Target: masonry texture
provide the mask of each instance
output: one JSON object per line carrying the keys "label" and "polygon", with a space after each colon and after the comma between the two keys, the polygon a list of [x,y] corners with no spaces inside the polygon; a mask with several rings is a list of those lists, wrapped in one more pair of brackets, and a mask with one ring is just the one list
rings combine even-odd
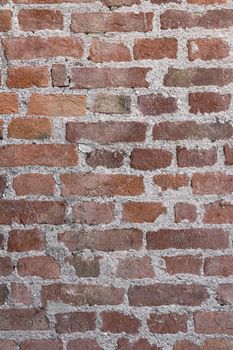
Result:
{"label": "masonry texture", "polygon": [[0,59],[1,79],[0,104],[0,350],[233,350],[233,264],[232,243],[233,215],[233,53],[233,0],[0,0]]}

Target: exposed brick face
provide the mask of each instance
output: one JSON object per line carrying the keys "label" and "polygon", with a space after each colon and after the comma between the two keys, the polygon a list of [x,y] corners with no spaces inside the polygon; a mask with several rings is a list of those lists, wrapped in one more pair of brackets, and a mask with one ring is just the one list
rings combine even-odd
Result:
{"label": "exposed brick face", "polygon": [[233,122],[232,87],[233,83],[232,48],[233,13],[232,0],[0,0],[0,274],[0,350],[233,350],[233,265],[232,242],[233,207]]}

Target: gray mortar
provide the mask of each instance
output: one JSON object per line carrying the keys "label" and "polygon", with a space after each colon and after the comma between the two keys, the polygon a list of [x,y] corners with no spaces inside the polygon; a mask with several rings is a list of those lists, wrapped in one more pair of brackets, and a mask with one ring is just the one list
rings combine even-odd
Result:
{"label": "gray mortar", "polygon": [[[2,144],[59,143],[67,143],[65,139],[65,125],[67,121],[98,121],[103,120],[139,121],[148,123],[148,131],[145,143],[117,143],[103,146],[83,140],[77,147],[80,160],[79,166],[63,168],[51,168],[34,166],[1,169],[1,173],[7,174],[8,188],[4,197],[8,199],[25,198],[32,200],[42,200],[47,199],[62,200],[61,191],[62,186],[59,175],[68,172],[144,175],[145,194],[133,197],[97,197],[93,198],[80,196],[66,200],[69,206],[67,213],[68,224],[58,226],[48,225],[26,225],[27,228],[39,227],[47,237],[46,252],[7,253],[7,243],[8,231],[12,228],[26,228],[23,224],[1,225],[1,231],[5,238],[5,250],[0,251],[0,256],[11,256],[15,264],[20,257],[39,255],[52,255],[59,261],[61,268],[61,278],[57,280],[45,280],[35,277],[20,277],[16,269],[10,277],[1,277],[0,282],[8,283],[9,291],[11,282],[32,283],[33,307],[40,307],[40,286],[59,282],[110,285],[126,289],[124,304],[115,306],[84,306],[78,307],[62,304],[48,303],[47,312],[50,322],[50,330],[45,332],[0,331],[0,339],[10,339],[20,342],[25,339],[43,339],[56,337],[54,325],[56,313],[74,311],[97,311],[97,330],[93,332],[65,334],[61,336],[64,350],[69,339],[90,337],[97,340],[104,350],[115,350],[117,339],[125,335],[129,339],[147,338],[151,342],[162,346],[164,350],[171,350],[176,340],[184,338],[192,340],[198,344],[210,336],[195,334],[192,312],[199,310],[221,310],[232,311],[232,305],[220,306],[215,299],[215,291],[218,283],[233,283],[233,277],[204,277],[203,266],[201,276],[181,275],[172,277],[165,272],[163,256],[192,255],[202,254],[202,258],[227,254],[232,255],[232,249],[215,251],[198,249],[180,250],[175,249],[150,251],[145,249],[145,236],[147,231],[163,228],[210,227],[220,227],[232,231],[233,225],[203,225],[202,220],[204,204],[223,199],[233,203],[233,195],[221,196],[194,196],[190,188],[182,188],[178,191],[162,191],[153,184],[153,174],[184,173],[190,176],[195,172],[218,171],[233,175],[233,167],[224,166],[222,144],[232,144],[233,140],[220,140],[213,143],[208,140],[152,141],[152,126],[162,121],[194,120],[199,122],[228,121],[232,124],[233,98],[229,112],[209,115],[191,115],[188,110],[187,91],[217,91],[222,93],[233,92],[233,84],[222,87],[213,87],[169,88],[163,86],[163,77],[169,67],[183,68],[188,67],[232,67],[233,58],[232,51],[229,58],[219,61],[205,62],[197,60],[193,62],[188,62],[186,42],[189,38],[210,37],[223,37],[233,47],[232,30],[207,30],[200,28],[185,30],[169,30],[163,31],[159,29],[159,15],[167,9],[183,9],[202,14],[211,9],[222,8],[233,8],[233,1],[227,5],[199,6],[185,4],[185,0],[180,4],[154,5],[146,0],[142,0],[142,4],[129,7],[113,8],[113,12],[141,12],[154,11],[154,31],[145,33],[135,33],[79,34],[73,34],[83,40],[86,48],[82,59],[63,58],[22,60],[7,62],[3,50],[0,51],[0,65],[2,69],[2,91],[17,91],[20,102],[20,117],[27,116],[27,103],[32,92],[82,94],[87,95],[89,109],[93,104],[94,95],[98,92],[120,93],[130,96],[132,101],[131,115],[107,115],[94,113],[89,110],[86,117],[53,118],[54,132],[51,140],[41,141],[31,141],[7,139],[7,127],[14,114],[2,117],[5,123]],[[147,77],[150,87],[133,89],[117,88],[83,90],[52,87],[51,79],[48,88],[10,89],[6,87],[6,66],[37,65],[47,65],[51,71],[52,63],[65,63],[69,74],[73,66],[98,67],[148,67],[152,68]],[[69,253],[67,248],[57,240],[57,234],[68,229],[105,229],[137,227],[143,230],[144,234],[143,248],[138,251],[93,252],[87,249],[82,252],[84,256],[101,256],[101,273],[99,278],[78,278],[72,267],[63,261]],[[70,20],[72,12],[102,11],[107,12],[112,11],[99,2],[79,4],[70,3],[60,4],[15,4],[11,0],[5,5],[1,5],[1,9],[9,9],[13,11],[13,29],[1,37],[29,36],[63,36],[70,35]],[[122,41],[132,51],[134,39],[146,37],[176,37],[179,42],[179,52],[177,60],[148,60],[125,62],[94,63],[88,60],[88,48],[93,37],[104,37],[114,41]],[[145,285],[154,283],[198,283],[207,287],[211,297],[199,307],[189,307],[173,305],[154,307],[128,307],[127,291],[130,285]],[[23,8],[45,8],[62,10],[64,17],[64,30],[47,30],[32,32],[20,32],[17,17],[18,11]],[[116,216],[114,221],[107,225],[97,225],[93,227],[71,223],[71,206],[83,200],[101,202],[114,202],[116,207],[115,212]],[[53,174],[56,181],[56,194],[50,197],[38,196],[16,196],[12,187],[13,176],[28,172],[38,172],[46,174]],[[122,202],[133,201],[161,201],[167,208],[167,214],[158,218],[155,223],[133,224],[121,223]],[[173,163],[169,168],[152,171],[141,171],[130,168],[129,155],[133,148],[141,147],[168,149],[173,155]],[[152,334],[147,331],[146,321],[150,312],[183,312],[189,314],[188,334]],[[108,334],[100,331],[101,325],[100,313],[104,310],[117,310],[134,315],[139,318],[142,324],[139,334],[135,336],[124,334]],[[158,92],[177,97],[179,109],[177,113],[155,117],[143,117],[137,108],[137,95]],[[214,145],[218,150],[218,162],[213,167],[193,168],[176,168],[176,145],[185,146],[189,148],[209,148]],[[118,258],[128,256],[150,256],[156,277],[139,280],[126,280],[114,277]],[[101,167],[94,169],[84,164],[85,153],[96,148],[116,150],[123,149],[126,154],[123,166],[118,169],[108,169]],[[173,207],[177,201],[187,201],[196,205],[198,210],[198,218],[195,224],[185,222],[178,224],[174,223]],[[16,304],[10,299],[1,309],[6,309],[14,307],[23,308],[23,304]],[[225,334],[224,338],[233,338]]]}

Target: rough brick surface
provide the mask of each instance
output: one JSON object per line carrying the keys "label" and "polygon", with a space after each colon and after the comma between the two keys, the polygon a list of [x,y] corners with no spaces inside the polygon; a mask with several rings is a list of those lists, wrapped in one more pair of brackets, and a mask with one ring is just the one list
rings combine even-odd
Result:
{"label": "rough brick surface", "polygon": [[232,37],[233,25],[233,0],[0,0],[0,263],[0,350],[233,350],[233,255],[232,248],[233,226],[233,53]]}

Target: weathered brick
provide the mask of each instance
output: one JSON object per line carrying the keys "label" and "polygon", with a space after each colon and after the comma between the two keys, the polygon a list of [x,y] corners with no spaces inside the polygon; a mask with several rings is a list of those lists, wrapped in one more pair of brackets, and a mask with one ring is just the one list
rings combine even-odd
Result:
{"label": "weathered brick", "polygon": [[45,239],[44,235],[40,230],[35,228],[36,229],[28,229],[22,230],[16,229],[12,230],[9,232],[8,245],[8,251],[13,252],[21,252],[33,250],[38,251],[44,250],[45,248]]}
{"label": "weathered brick", "polygon": [[39,339],[35,340],[27,340],[20,344],[20,350],[39,350],[43,349],[58,350],[62,350],[62,342],[58,339]]}
{"label": "weathered brick", "polygon": [[92,260],[91,258],[87,258],[77,255],[71,255],[73,256],[69,256],[64,260],[68,263],[74,268],[75,272],[78,277],[99,277],[100,273],[100,258],[95,256]]}
{"label": "weathered brick", "polygon": [[174,344],[173,349],[174,350],[201,350],[201,347],[194,343],[188,340],[179,340]]}
{"label": "weathered brick", "polygon": [[75,196],[90,196],[94,197],[99,196],[135,196],[143,193],[144,191],[143,178],[139,176],[127,175],[116,175],[94,174],[81,174],[72,173],[68,174],[62,174],[60,177],[63,185],[62,190],[62,195],[70,197]]}
{"label": "weathered brick", "polygon": [[134,32],[132,31],[141,32],[147,32],[152,30],[153,12],[143,13],[132,13],[128,12],[124,13],[114,12],[110,13],[104,12],[90,12],[82,13],[78,12],[72,14],[71,21],[71,31],[78,33],[91,33],[114,32]]}
{"label": "weathered brick", "polygon": [[122,221],[125,222],[129,222],[140,223],[149,222],[153,223],[160,216],[164,214],[166,214],[166,209],[162,203],[148,202],[127,202],[123,204],[123,214]]}
{"label": "weathered brick", "polygon": [[166,168],[170,166],[172,161],[172,154],[168,151],[161,149],[136,148],[132,151],[130,158],[131,158],[130,166],[135,169],[144,170],[151,170],[161,168]]}
{"label": "weathered brick", "polygon": [[29,288],[23,284],[19,283],[12,283],[11,286],[11,291],[14,302],[19,304],[24,304],[28,305],[32,304],[32,297],[30,288]]}
{"label": "weathered brick", "polygon": [[83,42],[78,38],[72,36],[66,37],[55,37],[43,38],[38,36],[32,37],[28,36],[26,37],[4,38],[2,41],[5,54],[8,60],[34,59],[58,57],[62,56],[69,57],[78,58],[82,57],[83,53]]}
{"label": "weathered brick", "polygon": [[99,231],[85,231],[87,232],[79,231],[67,231],[63,233],[59,234],[59,240],[64,243],[67,248],[72,251],[87,249],[105,251],[113,251],[118,250],[122,251],[131,249],[138,250],[142,247],[142,231],[135,229],[109,229],[111,230]]}
{"label": "weathered brick", "polygon": [[96,317],[94,312],[74,312],[70,313],[62,313],[56,314],[56,329],[57,333],[61,334],[68,333],[81,332],[94,331],[96,327]]}
{"label": "weathered brick", "polygon": [[199,311],[194,314],[194,316],[195,332],[201,334],[215,334],[217,333],[222,335],[225,334],[232,335],[233,333],[232,325],[233,323],[233,313],[231,312],[226,312],[218,311],[214,312],[210,311],[203,312]]}
{"label": "weathered brick", "polygon": [[144,142],[146,135],[146,124],[138,122],[118,122],[112,121],[104,122],[100,121],[96,123],[68,122],[66,132],[66,139],[70,142],[93,142],[101,144],[110,144],[116,142]]}
{"label": "weathered brick", "polygon": [[174,38],[157,38],[153,39],[149,38],[145,38],[141,39],[137,39],[134,44],[133,50],[134,54],[134,58],[137,60],[148,59],[161,59],[166,58],[173,59],[177,58],[178,44],[176,39]]}
{"label": "weathered brick", "polygon": [[20,258],[18,262],[18,272],[20,276],[36,276],[40,277],[44,279],[55,279],[60,277],[60,268],[58,263],[54,258],[47,256],[35,256],[33,257],[28,257]]}
{"label": "weathered brick", "polygon": [[60,10],[38,9],[23,9],[19,11],[18,19],[19,21],[20,29],[24,31],[34,31],[46,29],[58,29],[62,30],[63,28],[63,16]]}
{"label": "weathered brick", "polygon": [[233,304],[233,285],[231,284],[219,284],[217,288],[217,295],[216,299],[217,301],[220,305],[224,305]]}
{"label": "weathered brick", "polygon": [[10,200],[4,199],[0,201],[0,224],[5,224],[9,225],[14,223],[25,224],[32,224],[36,223],[41,224],[46,224],[59,225],[65,223],[65,216],[66,204],[61,201],[40,201],[18,200]]}
{"label": "weathered brick", "polygon": [[101,330],[104,332],[116,333],[120,333],[124,332],[130,334],[134,334],[138,333],[140,325],[140,321],[135,317],[131,315],[126,314],[115,311],[111,311],[113,312],[104,312],[101,314],[102,322],[102,326]]}
{"label": "weathered brick", "polygon": [[179,332],[187,333],[187,324],[188,318],[186,314],[179,314],[175,313],[161,314],[155,313],[149,315],[149,319],[147,321],[148,327],[150,332],[158,334],[175,334]]}
{"label": "weathered brick", "polygon": [[146,256],[145,256],[141,258],[133,257],[120,258],[118,262],[116,276],[125,279],[137,279],[148,278],[152,278],[155,276],[151,262],[150,258]]}
{"label": "weathered brick", "polygon": [[221,195],[222,194],[229,194],[233,192],[233,176],[218,172],[209,172],[205,173],[199,173],[193,174],[191,182],[192,184],[192,189],[194,194],[198,194],[201,195],[206,194],[210,195],[215,194]]}
{"label": "weathered brick", "polygon": [[1,310],[0,317],[0,327],[1,331],[15,331],[19,330],[26,331],[44,331],[48,330],[48,320],[45,313],[45,309],[24,309],[9,309]]}
{"label": "weathered brick", "polygon": [[176,150],[177,154],[177,163],[179,167],[200,167],[211,166],[217,163],[217,151],[215,148],[205,149],[190,149],[179,147],[178,146]]}
{"label": "weathered brick", "polygon": [[174,175],[170,174],[166,174],[162,175],[155,175],[153,178],[154,183],[155,185],[160,187],[163,191],[165,191],[169,189],[173,190],[177,190],[182,187],[187,187],[189,184],[189,178],[187,175],[183,174],[178,174]]}
{"label": "weathered brick", "polygon": [[164,260],[166,265],[166,272],[170,274],[171,275],[181,274],[185,274],[200,275],[201,271],[202,262],[199,256],[191,256],[185,255],[187,256],[171,256],[163,257]]}
{"label": "weathered brick", "polygon": [[16,93],[9,93],[1,92],[0,95],[0,114],[11,114],[18,113],[19,108],[18,103],[18,98]]}
{"label": "weathered brick", "polygon": [[53,63],[51,72],[52,82],[53,86],[59,87],[63,87],[69,85],[68,79],[66,66],[63,64],[54,64]]}
{"label": "weathered brick", "polygon": [[121,95],[116,95],[101,93],[100,93],[96,95],[94,99],[93,110],[95,113],[114,114],[126,114],[130,113],[130,101],[131,101],[129,96]]}
{"label": "weathered brick", "polygon": [[95,149],[92,151],[87,153],[86,156],[86,164],[94,168],[101,166],[108,168],[118,168],[122,166],[123,165],[124,153],[120,151],[117,150],[115,151],[99,149]]}
{"label": "weathered brick", "polygon": [[151,95],[147,95],[139,96],[138,100],[139,108],[140,112],[144,115],[154,116],[158,116],[163,114],[167,114],[174,113],[177,111],[177,106],[176,99],[173,97],[165,97],[164,95],[160,94],[149,94]]}
{"label": "weathered brick", "polygon": [[171,249],[169,248],[182,249],[211,249],[216,250],[221,249],[225,249],[229,248],[229,237],[228,233],[221,229],[198,229],[193,228],[189,229],[161,229],[157,231],[147,233],[147,249],[152,250]]}
{"label": "weathered brick", "polygon": [[190,113],[198,114],[199,113],[203,114],[206,113],[217,113],[226,111],[229,109],[231,100],[231,96],[232,95],[228,94],[223,95],[218,93],[212,92],[203,92],[199,93],[189,93],[189,99]]}
{"label": "weathered brick", "polygon": [[226,202],[222,201],[218,201],[208,204],[205,205],[205,209],[203,221],[204,223],[219,224],[229,223],[233,223],[233,204]]}
{"label": "weathered brick", "polygon": [[213,339],[207,339],[203,342],[202,349],[205,350],[220,350],[231,349],[233,346],[233,340],[231,339],[220,339],[222,338],[217,339],[216,337]]}
{"label": "weathered brick", "polygon": [[205,259],[204,270],[205,275],[210,276],[220,276],[225,277],[232,276],[233,274],[233,257],[231,256],[218,256],[214,257],[208,258]]}
{"label": "weathered brick", "polygon": [[24,118],[18,117],[20,118],[15,118],[10,121],[8,128],[8,137],[15,139],[29,139],[27,140],[36,139],[48,139],[51,137],[52,131],[52,127],[51,122],[49,119],[43,118]]}
{"label": "weathered brick", "polygon": [[49,82],[48,69],[48,67],[21,66],[23,67],[9,67],[7,73],[7,86],[10,88],[21,88],[42,87],[47,87]]}
{"label": "weathered brick", "polygon": [[148,68],[140,67],[116,68],[109,68],[105,67],[101,68],[93,67],[83,67],[81,68],[73,68],[72,71],[71,84],[71,88],[78,89],[106,88],[116,88],[120,87],[131,88],[137,88],[148,87],[149,85],[146,79],[147,73],[152,69]]}
{"label": "weathered brick", "polygon": [[178,223],[184,221],[191,222],[195,222],[197,218],[197,213],[196,206],[193,204],[182,202],[178,202],[180,203],[176,203],[174,209],[175,218],[175,222]]}
{"label": "weathered brick", "polygon": [[52,95],[32,94],[30,98],[28,114],[32,116],[39,116],[60,117],[81,116],[85,116],[86,112],[86,97],[81,95],[64,95],[66,94]]}
{"label": "weathered brick", "polygon": [[96,340],[92,339],[84,338],[79,338],[81,339],[77,339],[71,340],[69,341],[67,346],[67,350],[84,350],[82,349],[89,350],[103,350],[99,345]]}
{"label": "weathered brick", "polygon": [[17,346],[15,342],[11,340],[3,339],[1,340],[0,341],[0,350],[16,350],[16,346]]}
{"label": "weathered brick", "polygon": [[[8,290],[7,285],[3,284],[0,284],[0,305],[3,305],[7,300],[8,294],[9,294]],[[0,318],[0,328],[2,331],[1,324],[1,315]]]}
{"label": "weathered brick", "polygon": [[73,219],[75,223],[82,224],[94,225],[103,224],[107,224],[113,221],[114,217],[114,205],[111,203],[107,203],[87,202],[83,202],[76,204],[73,208]]}
{"label": "weathered brick", "polygon": [[225,163],[227,165],[233,165],[233,148],[231,146],[227,145],[224,146]]}
{"label": "weathered brick", "polygon": [[7,32],[11,30],[12,24],[12,12],[9,10],[1,10],[0,13],[0,32]]}
{"label": "weathered brick", "polygon": [[195,284],[155,284],[151,285],[141,286],[136,286],[130,287],[128,292],[129,304],[131,306],[137,306],[141,307],[146,306],[156,306],[177,304],[178,305],[198,306],[209,298],[209,294],[204,286]]}
{"label": "weathered brick", "polygon": [[199,38],[200,39],[192,39],[188,41],[188,52],[189,60],[192,61],[199,59],[206,61],[209,61],[215,59],[219,60],[228,57],[230,52],[230,47],[228,43],[221,39],[217,38],[210,38],[206,39],[202,38],[203,39]]}
{"label": "weathered brick", "polygon": [[52,175],[48,175],[36,173],[29,173],[27,174],[22,174],[15,177],[14,176],[13,183],[13,187],[17,195],[43,195],[48,196],[54,194],[55,188],[55,181]]}
{"label": "weathered brick", "polygon": [[146,350],[162,350],[162,348],[155,345],[151,345],[147,339],[140,338],[139,340],[133,341],[131,342],[129,339],[125,338],[120,338],[117,342],[117,346],[115,350],[137,350],[141,349]]}
{"label": "weathered brick", "polygon": [[129,48],[122,43],[121,42],[117,42],[105,41],[97,39],[93,39],[90,49],[89,58],[91,61],[98,62],[106,62],[113,61],[118,62],[131,61],[131,56]]}
{"label": "weathered brick", "polygon": [[5,277],[11,275],[11,274],[13,271],[13,263],[10,257],[0,257],[0,276],[4,276]]}

